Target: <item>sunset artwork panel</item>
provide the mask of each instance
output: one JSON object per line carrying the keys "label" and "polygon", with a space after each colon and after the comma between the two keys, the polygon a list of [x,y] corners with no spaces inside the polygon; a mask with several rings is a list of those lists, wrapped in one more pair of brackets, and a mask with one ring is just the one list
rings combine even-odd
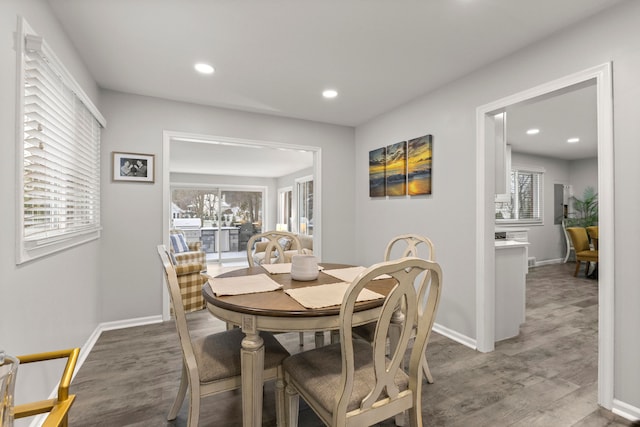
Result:
{"label": "sunset artwork panel", "polygon": [[369,152],[369,197],[383,197],[386,195],[385,188],[385,160],[386,148],[384,147]]}
{"label": "sunset artwork panel", "polygon": [[407,156],[406,141],[403,141],[386,147],[386,196],[402,196],[406,195],[406,174]]}
{"label": "sunset artwork panel", "polygon": [[426,135],[421,137],[409,140],[408,145],[408,155],[407,160],[408,166],[407,170],[408,184],[408,195],[430,195],[432,191],[432,135]]}

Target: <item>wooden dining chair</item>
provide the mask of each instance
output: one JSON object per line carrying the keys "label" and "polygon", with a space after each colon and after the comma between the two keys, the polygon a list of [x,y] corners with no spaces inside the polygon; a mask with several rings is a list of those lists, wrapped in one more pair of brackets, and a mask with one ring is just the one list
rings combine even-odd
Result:
{"label": "wooden dining chair", "polygon": [[[267,232],[255,234],[249,240],[247,244],[247,260],[250,267],[254,267],[257,264],[255,254],[259,253],[264,255],[260,262],[268,264],[273,264],[291,262],[286,255],[303,254],[301,242],[294,233],[283,231],[267,231]],[[304,346],[304,333],[299,331],[299,345]]]}
{"label": "wooden dining chair", "polygon": [[586,229],[582,227],[568,227],[567,230],[572,241],[575,252],[576,264],[576,268],[573,276],[576,277],[579,271],[582,261],[586,262],[585,276],[588,276],[590,263],[593,262],[598,263],[598,250],[591,249]]}
{"label": "wooden dining chair", "polygon": [[249,240],[247,244],[247,260],[251,268],[257,264],[256,255],[258,252],[261,258],[258,263],[274,264],[290,262],[290,256],[295,254],[302,253],[302,246],[298,238],[294,233],[282,231],[267,231],[267,232],[255,234]]}
{"label": "wooden dining chair", "polygon": [[[412,257],[378,263],[366,269],[351,283],[343,299],[340,309],[340,342],[292,355],[283,362],[287,397],[286,404],[287,426],[297,426],[299,397],[300,395],[327,426],[359,426],[372,425],[408,410],[410,426],[421,426],[422,362],[433,324],[441,293],[442,273],[439,265],[435,262]],[[356,299],[366,285],[381,274],[388,274],[396,280],[397,284],[385,298],[376,322],[375,340],[370,344],[360,339],[353,339],[353,325],[357,322]],[[394,323],[398,328],[397,345],[386,355],[387,336]],[[408,369],[403,369],[402,362],[408,351],[410,355]],[[413,347],[408,349],[415,328]]]}
{"label": "wooden dining chair", "polygon": [[[182,405],[188,388],[190,395],[190,400],[187,425],[191,427],[197,427],[200,409],[200,398],[241,387],[241,366],[240,351],[244,333],[238,328],[196,338],[191,338],[175,270],[165,246],[160,244],[157,248],[163,266],[174,315],[183,357],[181,380],[177,396],[166,418],[170,421],[175,419]],[[278,425],[282,425],[284,401],[282,362],[289,354],[271,333],[259,332],[264,342],[264,381],[276,379],[276,410]]]}
{"label": "wooden dining chair", "polygon": [[[396,258],[407,257],[409,256],[422,258],[428,260],[435,261],[435,249],[433,243],[429,238],[415,234],[404,234],[392,238],[385,248],[384,259],[386,261]],[[369,342],[372,342],[374,338],[375,326],[374,322],[354,328],[354,333]],[[423,362],[423,371],[428,383],[432,384],[434,380],[428,365],[425,354]]]}

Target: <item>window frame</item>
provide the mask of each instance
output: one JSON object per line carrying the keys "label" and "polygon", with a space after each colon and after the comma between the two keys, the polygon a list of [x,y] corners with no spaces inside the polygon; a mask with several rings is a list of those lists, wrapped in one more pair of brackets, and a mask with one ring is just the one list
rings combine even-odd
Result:
{"label": "window frame", "polygon": [[[302,201],[303,194],[301,194],[301,187],[310,182],[314,185],[314,175],[309,175],[301,177],[295,179],[294,193],[293,195],[294,199],[292,209],[294,220],[294,229],[297,234],[313,235],[313,230],[310,224],[302,224],[303,212]],[[312,188],[311,194],[315,193],[315,188]],[[312,211],[316,207],[312,205]],[[313,217],[311,217],[310,221],[313,221]],[[309,221],[307,217],[305,217]]]}
{"label": "window frame", "polygon": [[[498,225],[544,225],[544,177],[545,171],[543,168],[520,165],[512,165],[510,175],[510,179],[513,183],[513,174],[516,173],[516,180],[518,174],[533,174],[539,177],[532,204],[537,205],[538,218],[527,218],[523,219],[517,218],[508,218],[502,219],[496,218],[494,222]],[[517,190],[517,186],[510,184],[511,190],[507,195],[512,199],[518,200],[518,197],[514,195],[513,189]],[[498,203],[506,203],[497,201],[494,204],[496,213],[498,209]],[[519,211],[516,207],[516,213]]]}
{"label": "window frame", "polygon": [[[278,189],[277,208],[277,215],[276,228],[282,231],[292,231],[292,221],[294,217],[294,207],[293,186],[288,186]],[[286,213],[291,213],[287,217]]]}
{"label": "window frame", "polygon": [[20,264],[98,239],[101,233],[100,210],[100,187],[101,183],[100,166],[100,138],[98,129],[96,153],[97,157],[95,170],[91,177],[93,189],[92,197],[96,200],[89,216],[95,219],[88,226],[81,229],[76,227],[69,231],[60,231],[38,238],[26,238],[25,233],[25,137],[25,105],[26,59],[27,51],[36,50],[40,52],[62,83],[66,90],[73,92],[75,101],[79,101],[97,123],[100,129],[106,127],[106,121],[74,78],[43,39],[36,33],[22,17],[18,17],[15,45],[16,55],[16,116],[15,120],[16,140],[16,264]]}

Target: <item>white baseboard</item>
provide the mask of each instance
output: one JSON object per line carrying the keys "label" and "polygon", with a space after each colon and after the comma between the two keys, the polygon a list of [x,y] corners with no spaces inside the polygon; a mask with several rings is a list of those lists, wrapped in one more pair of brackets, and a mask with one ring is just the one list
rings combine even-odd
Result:
{"label": "white baseboard", "polygon": [[616,414],[629,420],[634,421],[640,420],[640,408],[635,407],[619,400],[613,398],[613,403],[612,412]]}
{"label": "white baseboard", "polygon": [[445,327],[437,323],[434,323],[432,330],[453,340],[472,349],[477,350],[477,344],[476,340],[461,334],[455,331]]}
{"label": "white baseboard", "polygon": [[545,265],[560,264],[564,263],[564,258],[560,258],[558,259],[553,259],[549,260],[539,261],[536,260],[535,264],[529,268],[532,268]]}
{"label": "white baseboard", "polygon": [[116,321],[100,323],[92,333],[82,347],[80,353],[76,366],[73,377],[82,365],[99,338],[102,332],[111,330],[122,329],[130,327],[139,326],[157,323],[162,323],[162,315],[152,316]]}
{"label": "white baseboard", "polygon": [[[81,348],[79,356],[72,377],[72,381],[88,356],[103,331],[113,330],[156,323],[162,323],[162,318],[161,314],[156,316],[151,316],[126,320],[100,323],[94,330]],[[29,427],[41,427],[48,415],[46,413],[35,416],[29,425]],[[57,394],[58,383],[50,395],[49,399],[55,398]]]}

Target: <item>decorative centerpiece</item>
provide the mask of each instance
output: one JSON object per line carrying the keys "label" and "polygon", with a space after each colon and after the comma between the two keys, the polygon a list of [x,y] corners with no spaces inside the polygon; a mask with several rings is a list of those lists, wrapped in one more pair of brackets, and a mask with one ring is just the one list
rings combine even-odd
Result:
{"label": "decorative centerpiece", "polygon": [[291,277],[292,279],[298,281],[307,281],[316,280],[319,274],[317,259],[314,255],[306,255],[300,254],[292,256]]}

